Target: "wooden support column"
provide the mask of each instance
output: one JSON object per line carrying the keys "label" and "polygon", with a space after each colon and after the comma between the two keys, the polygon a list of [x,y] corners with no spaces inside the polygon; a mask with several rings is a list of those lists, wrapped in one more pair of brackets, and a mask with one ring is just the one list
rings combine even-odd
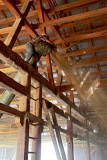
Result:
{"label": "wooden support column", "polygon": [[[87,160],[91,160],[90,145],[89,135],[89,131],[87,129],[86,133],[87,141],[87,145],[86,143],[87,147],[86,150],[87,148]],[[87,124],[87,118],[86,120],[86,126]]]}
{"label": "wooden support column", "polygon": [[54,80],[53,76],[52,67],[50,56],[51,55],[47,55],[46,58],[45,57],[47,67],[48,75],[49,83],[50,81],[51,85],[54,85]]}
{"label": "wooden support column", "polygon": [[[42,0],[37,0],[36,2],[38,10],[38,14],[39,20],[40,23],[44,22],[44,16],[42,10]],[[41,33],[42,35],[46,34],[46,28],[44,27],[41,28]]]}
{"label": "wooden support column", "polygon": [[[18,138],[17,147],[16,160],[28,160],[28,152],[29,136],[29,122],[26,116],[25,115],[24,120],[25,121],[21,122],[21,119],[16,119],[16,124],[17,124],[19,128],[18,129]],[[30,98],[29,100],[30,94],[30,89],[31,79],[30,75],[26,74],[28,73],[23,73],[21,76],[21,84],[26,85],[28,89],[28,95],[26,96],[21,96],[20,99],[19,110],[28,113],[30,112]],[[20,124],[23,123],[23,125]]]}
{"label": "wooden support column", "polygon": [[50,111],[52,116],[54,126],[56,133],[57,139],[58,141],[61,154],[62,160],[66,160],[66,157],[63,145],[60,133],[58,126],[58,125],[55,113],[53,106],[51,109],[50,107]]}
{"label": "wooden support column", "polygon": [[60,88],[62,81],[63,78],[62,71],[59,67],[58,71],[58,75],[56,83],[56,86],[59,86],[59,91],[60,93]]}
{"label": "wooden support column", "polygon": [[[36,139],[32,141],[32,152],[36,154],[32,154],[31,160],[40,160],[41,158],[41,141],[42,125],[40,123],[36,123],[36,124],[34,127],[32,124],[32,138]],[[36,100],[33,104],[33,114],[38,117],[41,118],[42,118],[42,85],[40,83],[36,83],[35,85],[34,83],[34,87],[32,95],[35,100]]]}
{"label": "wooden support column", "polygon": [[[51,62],[50,55],[47,55],[45,59],[46,61],[48,75],[49,83],[50,81],[51,85],[54,85],[54,82],[53,75]],[[42,11],[42,1],[41,0],[37,0],[36,5],[37,3],[38,13],[39,21],[40,23],[44,22],[44,15]],[[42,35],[46,34],[46,28],[44,27],[41,28],[41,33]]]}
{"label": "wooden support column", "polygon": [[97,155],[95,160],[105,160],[104,157],[104,151],[106,151],[106,158],[107,156],[107,152],[104,147],[103,148],[101,144],[98,144],[97,147]]}
{"label": "wooden support column", "polygon": [[87,139],[87,160],[91,160],[90,147],[89,135],[89,131],[86,131]]}
{"label": "wooden support column", "polygon": [[70,92],[70,98],[72,103],[74,103],[74,99],[73,92],[74,91]]}
{"label": "wooden support column", "polygon": [[45,100],[44,102],[43,100],[43,107],[45,114],[45,118],[46,116],[47,123],[50,133],[52,140],[55,151],[57,159],[57,160],[61,160],[61,158],[58,146],[57,142],[53,128],[52,124],[48,111],[46,104]]}
{"label": "wooden support column", "polygon": [[67,125],[67,129],[69,133],[67,136],[67,154],[68,160],[74,160],[74,155],[73,142],[73,127],[71,115],[71,107],[69,106],[67,106],[67,112],[70,116],[68,118]]}

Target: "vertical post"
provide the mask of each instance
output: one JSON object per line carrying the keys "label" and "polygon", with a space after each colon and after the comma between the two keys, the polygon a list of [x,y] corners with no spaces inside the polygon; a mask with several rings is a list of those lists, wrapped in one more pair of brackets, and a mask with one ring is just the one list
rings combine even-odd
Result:
{"label": "vertical post", "polygon": [[[28,152],[29,136],[29,123],[27,118],[26,117],[25,115],[24,119],[23,126],[21,125],[19,126],[18,131],[18,140],[17,147],[16,160],[28,160]],[[30,98],[29,100],[30,95],[30,91],[31,79],[30,74],[28,75],[27,73],[23,73],[21,76],[21,83],[22,85],[26,85],[28,89],[28,94],[29,95],[20,97],[20,99],[19,110],[23,111],[27,113],[31,112],[30,111]]]}
{"label": "vertical post", "polygon": [[[41,158],[41,138],[42,128],[41,124],[37,123],[36,126],[32,126],[32,137],[36,139],[32,141],[32,152],[34,152],[36,153],[32,155],[31,159],[34,160],[40,160]],[[36,88],[34,92],[33,93],[34,99],[36,99],[36,101],[33,105],[33,114],[38,117],[41,118],[42,118],[42,85],[39,83],[37,83],[33,86]]]}
{"label": "vertical post", "polygon": [[104,158],[104,147],[103,149],[99,143],[97,147],[98,148],[97,159],[95,160],[103,160]]}
{"label": "vertical post", "polygon": [[57,159],[57,160],[61,160],[61,158],[58,146],[57,142],[53,128],[52,124],[49,113],[48,112],[47,105],[46,107],[46,103],[43,99],[43,107],[45,114],[45,118],[46,116],[47,123],[50,133],[53,144],[55,151]]}
{"label": "vertical post", "polygon": [[50,110],[52,117],[54,126],[56,133],[57,139],[58,141],[61,154],[62,160],[66,160],[66,157],[63,145],[61,137],[59,130],[57,121],[55,113],[53,108],[54,107],[50,108]]}
{"label": "vertical post", "polygon": [[[89,133],[88,129],[86,132],[87,142],[87,160],[91,160],[90,145],[89,134]],[[87,118],[86,120],[86,125],[87,123]]]}
{"label": "vertical post", "polygon": [[87,140],[87,160],[91,160],[90,147],[89,134],[88,130],[87,132],[86,130]]}
{"label": "vertical post", "polygon": [[50,56],[51,55],[47,55],[45,58],[47,67],[48,75],[49,83],[50,81],[51,85],[54,85],[54,80],[53,76],[52,67]]}
{"label": "vertical post", "polygon": [[67,106],[67,112],[70,116],[68,118],[67,125],[67,129],[69,132],[69,134],[67,136],[67,150],[68,160],[74,160],[74,156],[73,145],[73,126],[71,116],[71,107],[69,106]]}

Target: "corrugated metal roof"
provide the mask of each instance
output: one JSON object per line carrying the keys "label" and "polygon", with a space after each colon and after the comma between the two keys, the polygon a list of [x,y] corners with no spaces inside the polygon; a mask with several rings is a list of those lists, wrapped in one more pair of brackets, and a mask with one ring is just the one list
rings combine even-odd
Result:
{"label": "corrugated metal roof", "polygon": [[93,43],[94,46],[106,44],[106,43],[105,39],[97,39],[99,40],[94,40]]}
{"label": "corrugated metal roof", "polygon": [[101,3],[102,2],[97,2],[99,3],[92,4],[88,6],[87,7],[87,11],[91,11],[96,10],[102,8]]}
{"label": "corrugated metal roof", "polygon": [[6,17],[7,18],[12,17],[13,16],[12,12],[8,11],[6,12],[4,12],[4,14]]}
{"label": "corrugated metal roof", "polygon": [[0,19],[3,19],[2,15],[0,13]]}

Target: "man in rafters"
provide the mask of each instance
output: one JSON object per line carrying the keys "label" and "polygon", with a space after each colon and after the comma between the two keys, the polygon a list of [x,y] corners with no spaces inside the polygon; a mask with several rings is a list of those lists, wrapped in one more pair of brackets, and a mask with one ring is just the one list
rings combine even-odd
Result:
{"label": "man in rafters", "polygon": [[54,45],[49,39],[47,35],[42,35],[44,36],[39,36],[34,38],[29,42],[26,44],[26,49],[29,55],[29,57],[28,61],[33,64],[32,65],[35,69],[36,67],[36,65],[39,60],[40,60],[41,56],[45,56],[52,52],[53,49],[56,48]]}

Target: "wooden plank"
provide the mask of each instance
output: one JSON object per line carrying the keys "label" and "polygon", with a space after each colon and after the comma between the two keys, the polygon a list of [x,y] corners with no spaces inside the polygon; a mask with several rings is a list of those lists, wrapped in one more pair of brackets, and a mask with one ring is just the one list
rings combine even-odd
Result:
{"label": "wooden plank", "polygon": [[[72,23],[62,24],[64,25],[59,26],[59,29],[61,29],[73,27],[78,27],[76,26],[87,24],[92,23],[96,21],[96,22],[102,20],[103,19],[105,21],[107,17],[107,15],[105,15],[101,14],[101,15],[97,17],[93,17],[92,19],[88,18],[90,19],[85,19],[81,21],[75,21]],[[93,26],[97,26],[99,25],[95,25]],[[104,25],[103,21],[102,24]]]}
{"label": "wooden plank", "polygon": [[[25,113],[28,119],[29,119],[29,123],[32,124],[41,123],[43,125],[47,125],[46,122],[39,117],[34,115],[31,113],[27,113],[29,112]],[[34,103],[34,101],[31,102]],[[31,108],[30,107],[30,109],[31,109]]]}
{"label": "wooden plank", "polygon": [[[16,19],[15,16],[10,17],[1,19],[0,20],[0,26],[4,24],[5,25],[9,24],[14,23],[15,19]],[[26,20],[33,18],[33,17],[38,18],[38,13],[37,15],[38,11],[36,10],[29,12],[26,18],[28,19]]]}
{"label": "wooden plank", "polygon": [[[42,9],[42,1],[40,0],[38,0],[36,1],[38,12],[39,21],[40,23],[44,22],[44,15]],[[47,28],[43,27],[41,29],[41,34],[44,34],[42,35],[46,34],[46,29]]]}
{"label": "wooden plank", "polygon": [[74,154],[73,141],[73,123],[71,115],[71,107],[69,106],[67,106],[67,110],[66,108],[68,114],[71,116],[68,117],[67,126],[67,130],[68,130],[70,134],[67,134],[67,148],[68,160],[74,160]]}
{"label": "wooden plank", "polygon": [[12,27],[7,37],[6,38],[6,39],[4,43],[11,48],[13,47],[19,33],[20,33],[22,26],[24,22],[24,19],[25,18],[26,18],[26,17],[28,13],[32,3],[30,1],[29,3],[25,3],[21,9],[21,12],[23,15],[25,17],[24,18],[22,18],[17,18]]}
{"label": "wooden plank", "polygon": [[[87,40],[87,39],[101,37],[105,34],[107,34],[107,29],[103,29],[105,30],[94,31],[96,32],[91,33],[77,34],[73,34],[69,36],[71,37],[67,38],[64,38],[65,42],[70,42],[83,40]],[[60,42],[62,41],[58,40],[53,41],[56,43],[54,44],[62,43]]]}
{"label": "wooden plank", "polygon": [[23,18],[24,18],[25,25],[24,23],[24,25],[28,32],[30,32],[30,34],[34,37],[38,35],[37,33],[33,28],[28,22],[25,18],[27,14],[26,14],[28,11],[28,10],[27,8],[27,12],[26,11],[23,15],[15,5],[12,0],[6,1],[8,0],[4,0],[4,3],[8,5],[7,6],[11,12],[11,9],[13,9],[13,14],[14,14],[19,17],[19,16]]}
{"label": "wooden plank", "polygon": [[51,108],[49,109],[51,113],[54,126],[57,138],[60,150],[62,159],[65,160],[66,160],[66,157],[63,145],[60,133],[58,127],[58,125],[55,113],[53,108]]}
{"label": "wooden plank", "polygon": [[[82,21],[76,22],[65,24],[62,25],[57,27],[57,30],[62,29],[69,28],[85,24],[92,23],[96,21],[99,21],[103,19],[105,22],[107,18],[106,14],[105,16],[95,17],[90,19],[86,19]],[[10,17],[10,18],[1,19],[0,21],[0,25],[6,25],[15,21],[15,18],[14,17]],[[9,32],[11,28],[12,27],[10,27],[6,28],[0,29],[0,33],[1,35],[9,33]],[[37,10],[33,10],[35,11],[30,11],[32,12],[28,13],[27,19],[31,18],[35,17],[33,18],[36,18],[35,15],[36,13],[37,15]],[[25,29],[26,28],[22,27],[22,31],[25,30]],[[50,30],[50,29],[51,28],[47,27],[47,31]],[[37,33],[39,31],[40,33],[40,29],[38,27]],[[35,29],[35,25],[33,25],[34,27]]]}
{"label": "wooden plank", "polygon": [[[106,0],[86,0],[84,3],[84,0],[80,0],[80,2],[79,3],[75,2],[72,3],[74,4],[70,3],[68,4],[70,5],[65,5],[64,7],[64,5],[57,7],[52,8],[52,10],[50,11],[51,13],[54,8],[55,11],[59,11],[72,8],[76,7],[80,7],[85,5],[92,4],[97,2],[102,1],[102,2]],[[16,0],[18,1],[15,0],[14,4],[15,2],[16,6],[18,4],[22,4],[26,2],[29,2],[31,0]],[[5,4],[2,2],[4,1],[0,0],[0,4],[1,6]],[[45,0],[42,1],[45,2]]]}
{"label": "wooden plank", "polygon": [[0,113],[4,113],[12,115],[17,116],[21,118],[23,117],[24,113],[14,108],[8,106],[1,103],[0,104]]}
{"label": "wooden plank", "polygon": [[54,25],[59,24],[65,23],[73,21],[77,21],[78,20],[90,18],[96,16],[102,15],[103,14],[107,14],[107,7],[99,9],[96,10],[83,13],[70,16],[56,19],[52,20],[48,21],[50,22],[45,22],[38,24],[35,25],[35,29],[37,26],[38,28],[41,27],[45,27]]}
{"label": "wooden plank", "polygon": [[47,67],[48,76],[49,82],[52,84],[50,85],[54,85],[54,80],[53,76],[52,67],[50,56],[51,55],[47,55],[45,58]]}
{"label": "wooden plank", "polygon": [[[64,42],[64,41],[61,36],[56,27],[57,26],[52,25],[51,27],[53,31],[54,31],[56,35],[60,40],[60,41]],[[46,22],[50,22],[51,20],[46,11],[43,7],[42,9],[45,15],[47,20],[49,20]],[[54,20],[53,18],[52,21]],[[43,23],[45,23],[44,21]]]}
{"label": "wooden plank", "polygon": [[47,10],[49,15],[49,12],[51,14],[55,14],[53,13],[58,12],[71,9],[83,7],[83,6],[91,4],[98,2],[100,2],[100,0],[84,0],[86,1],[82,0],[77,1],[79,2],[74,2],[66,4],[52,8]]}
{"label": "wooden plank", "polygon": [[59,151],[58,146],[55,135],[52,125],[52,124],[48,111],[45,101],[43,101],[43,107],[45,114],[45,118],[46,116],[47,123],[50,133],[54,147],[57,159],[57,160],[61,160],[60,152]]}
{"label": "wooden plank", "polygon": [[25,95],[25,97],[28,93],[28,89],[17,82],[3,73],[0,71],[0,85],[6,89],[9,90],[15,94],[20,95],[18,96]]}
{"label": "wooden plank", "polygon": [[68,57],[72,56],[81,55],[89,54],[94,52],[107,51],[107,45],[99,45],[97,46],[90,47],[82,49],[81,49],[74,51],[71,52],[66,54],[67,55],[63,55],[64,57]]}
{"label": "wooden plank", "polygon": [[4,43],[11,48],[13,47],[19,33],[23,24],[23,19],[21,18],[17,18],[10,31],[7,37],[6,38],[5,42]]}
{"label": "wooden plank", "polygon": [[38,36],[38,34],[32,26],[33,25],[29,24],[27,20],[25,20],[25,24],[24,25],[26,29],[28,32],[29,33],[31,34],[33,38],[37,36]]}
{"label": "wooden plank", "polygon": [[9,7],[10,12],[11,10],[13,14],[17,17],[23,16],[22,15],[17,7],[15,6],[13,1],[11,0],[2,0],[3,2],[7,7],[8,9]]}
{"label": "wooden plank", "polygon": [[73,68],[87,65],[91,64],[95,64],[101,62],[107,61],[107,55],[104,55],[100,56],[96,56],[94,57],[81,60],[72,66]]}

